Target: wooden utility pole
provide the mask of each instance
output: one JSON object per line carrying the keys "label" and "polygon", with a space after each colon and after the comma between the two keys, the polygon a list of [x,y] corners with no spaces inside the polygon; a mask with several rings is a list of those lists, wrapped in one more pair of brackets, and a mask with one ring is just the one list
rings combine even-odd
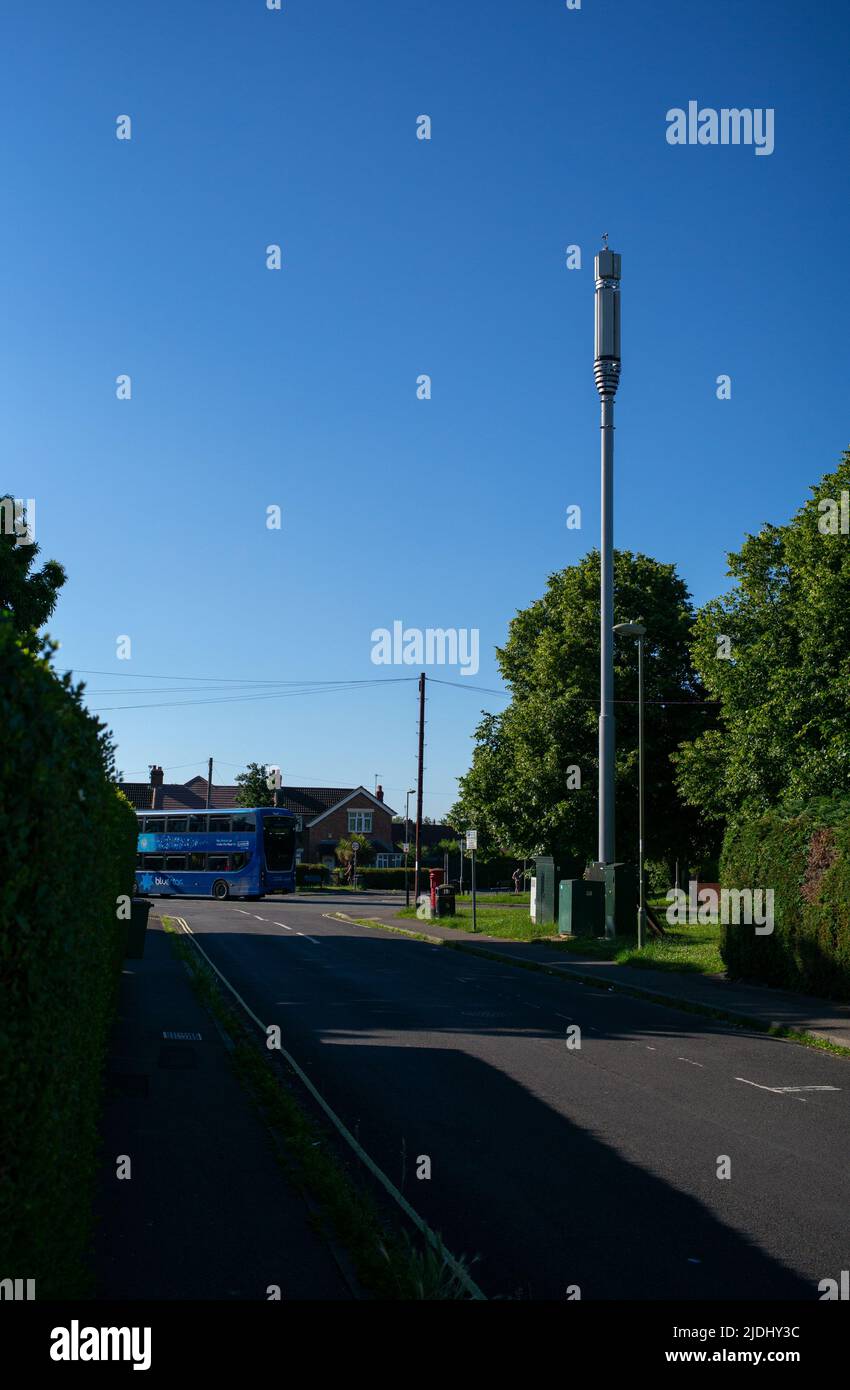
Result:
{"label": "wooden utility pole", "polygon": [[206,800],[206,809],[210,809],[211,803],[212,779],[213,775],[213,759],[211,756],[208,761],[208,774]]}
{"label": "wooden utility pole", "polygon": [[418,908],[420,886],[421,829],[422,823],[424,744],[425,700],[425,685],[426,677],[423,671],[419,679],[419,723],[418,746],[418,771],[415,838],[415,859],[414,902]]}

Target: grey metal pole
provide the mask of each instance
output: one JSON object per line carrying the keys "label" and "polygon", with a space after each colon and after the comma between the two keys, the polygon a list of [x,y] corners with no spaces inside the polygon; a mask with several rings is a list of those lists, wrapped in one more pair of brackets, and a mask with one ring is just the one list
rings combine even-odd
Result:
{"label": "grey metal pole", "polygon": [[[621,256],[607,249],[607,244],[595,257],[595,348],[594,375],[601,402],[601,441],[600,660],[599,777],[598,861],[603,864],[613,864],[615,855],[614,814],[614,777],[615,735],[613,677],[613,563],[614,559],[613,513],[614,402],[620,375],[620,294]],[[615,935],[614,915],[606,913],[606,937]]]}
{"label": "grey metal pole", "polygon": [[471,852],[471,885],[472,897],[473,933],[477,932],[476,892],[476,852],[473,848]]}
{"label": "grey metal pole", "polygon": [[612,632],[620,636],[636,638],[638,643],[638,703],[639,783],[639,823],[638,827],[639,849],[638,859],[639,893],[637,939],[638,949],[642,947],[646,933],[646,922],[644,876],[644,789],[645,785],[644,768],[644,648],[643,643],[647,628],[642,624],[633,622],[616,624]]}
{"label": "grey metal pole", "polygon": [[638,936],[637,940],[638,950],[642,949],[645,940],[646,930],[645,887],[644,881],[645,829],[645,789],[644,760],[645,752],[644,727],[644,635],[639,635],[638,640],[639,715],[639,860],[638,864],[639,880]]}
{"label": "grey metal pole", "polygon": [[[405,907],[409,906],[409,885],[408,862],[408,849],[405,848],[404,859],[405,899]],[[406,847],[409,845],[409,800],[412,790],[408,790],[406,794],[405,829],[405,838],[404,842]]]}

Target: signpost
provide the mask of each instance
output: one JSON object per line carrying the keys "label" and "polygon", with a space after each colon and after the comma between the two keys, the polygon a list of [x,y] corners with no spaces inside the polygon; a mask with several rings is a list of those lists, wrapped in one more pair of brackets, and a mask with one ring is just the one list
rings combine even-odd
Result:
{"label": "signpost", "polygon": [[471,857],[471,881],[473,924],[472,931],[477,932],[476,897],[476,887],[475,858],[477,847],[477,830],[473,829],[467,829],[466,834],[466,848]]}

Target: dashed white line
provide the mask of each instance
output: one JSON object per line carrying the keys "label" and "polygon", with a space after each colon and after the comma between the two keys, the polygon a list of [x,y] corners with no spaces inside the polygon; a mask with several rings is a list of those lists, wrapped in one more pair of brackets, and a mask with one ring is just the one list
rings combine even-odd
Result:
{"label": "dashed white line", "polygon": [[678,1060],[688,1063],[690,1065],[704,1069],[704,1064],[701,1064],[685,1057],[677,1057],[677,1061]]}

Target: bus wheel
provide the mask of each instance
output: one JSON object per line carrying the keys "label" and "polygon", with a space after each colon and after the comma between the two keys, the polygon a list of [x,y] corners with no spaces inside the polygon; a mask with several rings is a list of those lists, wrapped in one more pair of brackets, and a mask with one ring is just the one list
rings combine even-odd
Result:
{"label": "bus wheel", "polygon": [[219,880],[213,884],[212,893],[215,898],[222,901],[226,900],[229,896],[229,888],[226,882]]}

